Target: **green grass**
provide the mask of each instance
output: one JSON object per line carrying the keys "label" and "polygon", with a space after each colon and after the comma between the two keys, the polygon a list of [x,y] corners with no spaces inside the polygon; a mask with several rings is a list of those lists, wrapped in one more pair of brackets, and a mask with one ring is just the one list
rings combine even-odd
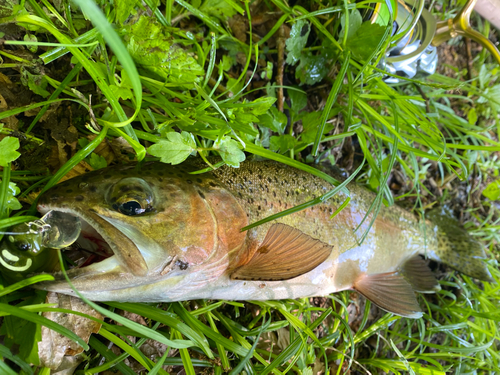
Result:
{"label": "green grass", "polygon": [[[252,5],[232,0],[221,2],[157,1],[104,3],[100,8],[89,1],[77,0],[85,15],[65,1],[56,6],[47,1],[30,0],[12,9],[0,9],[0,22],[19,26],[30,42],[20,37],[0,47],[0,73],[13,76],[22,71],[25,85],[37,95],[29,104],[0,112],[0,122],[17,115],[21,120],[16,131],[0,126],[0,133],[9,136],[1,148],[0,230],[33,219],[35,199],[31,192],[46,191],[83,160],[95,168],[105,165],[95,152],[103,141],[123,137],[130,147],[126,157],[140,161],[149,154],[167,159],[173,156],[150,146],[170,142],[182,146],[184,159],[194,152],[203,158],[216,154],[232,166],[253,155],[292,165],[338,184],[335,180],[307,164],[323,159],[335,160],[335,149],[354,138],[358,144],[350,175],[378,193],[371,209],[399,200],[419,211],[438,203],[448,204],[458,187],[470,187],[469,199],[491,184],[493,194],[470,207],[465,215],[473,221],[469,230],[491,250],[490,268],[497,284],[479,283],[451,271],[440,280],[442,289],[438,294],[418,297],[425,310],[423,319],[412,320],[378,312],[368,304],[356,306],[360,299],[346,291],[321,300],[250,302],[202,301],[165,304],[111,303],[96,306],[107,318],[99,334],[92,336],[79,373],[98,373],[109,369],[125,374],[136,373],[129,363],[138,363],[151,374],[165,373],[161,366],[183,366],[186,373],[312,373],[320,368],[331,373],[392,373],[437,374],[498,373],[500,367],[498,349],[499,273],[495,260],[499,237],[499,215],[494,193],[500,165],[492,155],[500,150],[500,103],[498,70],[484,50],[474,58],[470,81],[458,68],[454,76],[435,75],[425,79],[402,86],[390,86],[383,82],[383,74],[375,67],[391,40],[386,25],[369,26],[357,35],[354,8],[362,9],[367,3],[350,4],[346,1],[300,2],[291,8],[281,0],[262,1],[263,9],[276,11],[274,22],[263,31],[252,24],[260,15],[249,11]],[[38,312],[67,311],[44,304],[44,295],[23,288],[41,277],[6,286],[0,290],[0,315],[4,317],[0,333],[5,338],[0,347],[2,373],[34,373],[37,362],[36,345],[42,324],[69,337],[75,337],[63,327],[40,316]],[[24,161],[37,146],[54,145],[38,120],[56,104],[84,110],[73,121],[79,140],[77,148],[53,174],[46,170],[18,171],[10,167]],[[294,34],[284,47],[289,86],[278,86],[276,65],[280,47],[275,41],[283,24]],[[238,39],[224,17],[238,14],[247,19],[246,42]],[[165,344],[166,351],[152,361],[139,350],[150,338]],[[396,198],[388,183],[397,169],[406,185]],[[278,111],[274,100],[280,89],[285,89],[287,117]],[[14,42],[33,48],[39,60],[30,60],[20,55]],[[117,314],[120,309],[144,316],[146,327]],[[431,180],[444,182],[441,197],[433,195]],[[15,183],[24,209],[19,212],[10,182]],[[143,17],[141,27],[132,27],[147,10],[155,24]],[[447,8],[438,17],[452,17],[457,7]],[[319,198],[281,214],[286,214],[319,202]],[[342,16],[351,31],[340,33]],[[33,118],[22,114],[32,109],[41,109]],[[185,138],[169,138],[173,132],[184,132]],[[109,349],[109,342],[120,348],[119,355]],[[319,78],[306,73],[318,68]],[[331,196],[346,186],[342,185],[326,195]],[[150,49],[162,52],[143,57]],[[153,33],[160,33],[163,37],[147,39]]]}

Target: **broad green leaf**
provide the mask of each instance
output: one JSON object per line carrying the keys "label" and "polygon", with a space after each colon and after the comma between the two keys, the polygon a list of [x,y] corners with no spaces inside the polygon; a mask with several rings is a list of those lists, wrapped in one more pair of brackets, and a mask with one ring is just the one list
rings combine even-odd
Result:
{"label": "broad green leaf", "polygon": [[131,89],[122,86],[110,85],[110,89],[115,95],[115,96],[125,100],[130,99],[132,99],[134,96],[131,90]]}
{"label": "broad green leaf", "polygon": [[228,17],[229,18],[235,15],[237,12],[233,6],[231,6],[232,0],[231,2],[224,0],[205,0],[202,6],[198,8],[200,11],[210,15],[218,18],[222,21],[226,21]]}
{"label": "broad green leaf", "polygon": [[[363,21],[362,17],[358,9],[353,9],[349,14],[348,28],[347,35],[347,40],[348,40],[354,36],[361,25]],[[339,39],[342,39],[345,33],[345,24],[346,18],[344,13],[341,19],[341,26],[342,28],[339,34]]]}
{"label": "broad green leaf", "polygon": [[258,116],[267,113],[276,100],[276,98],[270,97],[263,97],[255,100],[250,103],[251,105],[251,111],[253,115]]}
{"label": "broad green leaf", "polygon": [[19,140],[14,137],[7,136],[0,141],[0,166],[5,167],[11,162],[17,159],[21,154],[16,151],[20,146]]}
{"label": "broad green leaf", "polygon": [[303,109],[306,107],[307,103],[307,96],[305,92],[294,90],[289,90],[288,93],[289,96],[291,101],[291,108],[294,113],[297,114]]}
{"label": "broad green leaf", "polygon": [[[36,36],[33,34],[25,34],[23,39],[27,42],[32,42],[36,43],[38,41]],[[38,47],[35,45],[28,45],[27,47],[31,53],[36,53]]]}
{"label": "broad green leaf", "polygon": [[195,59],[180,47],[174,43],[174,37],[168,32],[166,28],[157,23],[153,17],[141,16],[137,23],[125,26],[122,31],[126,44],[127,49],[138,66],[160,77],[167,82],[172,82],[189,86],[195,82],[200,82],[205,73],[203,68],[197,63]]}
{"label": "broad green leaf", "polygon": [[264,114],[259,116],[259,123],[264,126],[279,134],[283,134],[288,122],[287,116],[276,108],[272,106],[269,111]]}
{"label": "broad green leaf", "polygon": [[292,65],[298,62],[306,45],[308,37],[310,33],[311,29],[309,23],[303,19],[296,22],[292,27],[290,33],[290,37],[286,41],[286,49],[288,53],[287,56],[286,63]]}
{"label": "broad green leaf", "polygon": [[[301,134],[301,139],[303,142],[310,143],[314,142],[317,133],[321,118],[321,113],[315,112],[308,112],[302,119],[303,131]],[[333,123],[326,122],[323,130],[323,134],[329,133],[335,126]],[[336,111],[335,108],[329,114],[328,118],[332,118],[338,114],[338,108]]]}
{"label": "broad green leaf", "polygon": [[44,98],[48,97],[51,94],[45,89],[48,83],[43,74],[33,74],[23,67],[21,70],[21,82],[36,94],[41,96]]}
{"label": "broad green leaf", "polygon": [[476,123],[478,118],[477,113],[475,107],[471,108],[467,114],[468,121],[470,125],[475,125]]}
{"label": "broad green leaf", "polygon": [[360,60],[365,61],[369,58],[378,45],[385,33],[385,28],[380,26],[376,24],[372,24],[370,21],[366,21],[359,27],[355,35],[351,37],[348,41],[347,45],[350,50],[355,58]]}
{"label": "broad green leaf", "polygon": [[161,161],[165,163],[178,164],[184,161],[192,152],[196,150],[196,143],[193,135],[184,131],[182,133],[172,132],[167,133],[167,140],[162,140],[156,144],[149,147],[148,151],[152,156],[160,157]]}
{"label": "broad green leaf", "polygon": [[322,81],[328,72],[335,56],[332,46],[329,41],[324,41],[320,50],[314,53],[310,52],[303,53],[299,64],[296,69],[295,76],[299,79],[301,84],[306,84],[311,85]]}
{"label": "broad green leaf", "polygon": [[292,136],[288,134],[284,134],[286,135],[276,136],[272,136],[270,139],[270,146],[271,150],[276,151],[280,151],[278,152],[283,153],[294,147],[297,142],[297,140]]}
{"label": "broad green leaf", "polygon": [[243,151],[239,148],[239,143],[234,140],[229,136],[225,136],[220,143],[216,143],[214,146],[218,148],[220,156],[221,156],[225,163],[234,167],[238,168],[241,162],[245,161],[245,155]]}
{"label": "broad green leaf", "polygon": [[488,83],[491,78],[491,74],[485,64],[483,64],[480,69],[478,77],[479,78],[480,88],[483,89],[486,87],[487,87]]}
{"label": "broad green leaf", "polygon": [[484,91],[484,95],[485,95],[484,101],[486,101],[493,107],[498,111],[500,111],[500,84],[498,84],[488,88]]}
{"label": "broad green leaf", "polygon": [[495,180],[487,185],[485,189],[483,190],[482,195],[493,201],[499,200],[500,196],[500,180]]}
{"label": "broad green leaf", "polygon": [[[10,210],[18,210],[22,208],[22,206],[18,200],[15,196],[19,194],[20,190],[15,183],[9,181],[9,185],[7,190],[6,201],[6,208]],[[2,183],[1,178],[0,180],[0,186]]]}
{"label": "broad green leaf", "polygon": [[115,18],[117,23],[121,25],[122,24],[124,23],[127,18],[136,13],[134,10],[137,0],[122,0],[114,2],[115,6],[116,14]]}
{"label": "broad green leaf", "polygon": [[107,167],[107,163],[105,158],[97,154],[93,153],[92,153],[90,157],[88,159],[89,164],[91,165],[93,169],[99,169]]}

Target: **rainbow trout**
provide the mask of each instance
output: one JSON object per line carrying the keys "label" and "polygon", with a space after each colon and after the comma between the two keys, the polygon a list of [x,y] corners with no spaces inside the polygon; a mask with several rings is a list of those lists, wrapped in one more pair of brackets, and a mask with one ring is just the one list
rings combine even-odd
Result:
{"label": "rainbow trout", "polygon": [[[168,302],[195,299],[262,300],[323,296],[343,290],[354,289],[385,310],[407,317],[421,317],[421,311],[413,292],[433,292],[439,289],[439,285],[420,255],[445,263],[465,274],[484,280],[490,280],[481,246],[475,242],[452,220],[436,215],[432,221],[421,222],[412,214],[398,207],[382,207],[364,241],[359,244],[373,217],[371,213],[356,231],[374,198],[374,194],[353,184],[349,185],[351,200],[348,206],[332,219],[330,217],[347,197],[340,193],[326,202],[243,232],[241,228],[263,218],[325,194],[333,188],[328,182],[302,171],[273,162],[244,162],[239,169],[224,167],[205,174],[189,174],[201,168],[197,162],[172,166],[154,162],[140,165],[117,166],[95,171],[61,183],[46,192],[38,203],[42,214],[52,210],[78,216],[82,222],[81,237],[109,254],[102,260],[67,271],[74,286],[87,298],[96,301]],[[40,288],[67,294],[75,294],[60,273],[55,273],[56,280],[39,284]]]}

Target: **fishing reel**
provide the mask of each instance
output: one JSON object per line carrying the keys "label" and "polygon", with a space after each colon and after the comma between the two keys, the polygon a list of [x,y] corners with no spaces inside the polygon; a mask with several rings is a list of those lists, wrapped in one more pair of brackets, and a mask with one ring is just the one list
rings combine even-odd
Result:
{"label": "fishing reel", "polygon": [[[363,19],[385,26],[393,18],[392,42],[380,64],[381,68],[390,74],[408,78],[418,78],[433,74],[436,70],[438,62],[437,46],[451,38],[458,36],[463,36],[473,39],[488,50],[500,65],[500,53],[493,43],[470,26],[470,16],[477,0],[469,0],[455,18],[437,22],[430,12],[424,9],[424,0],[397,0],[397,5],[390,1],[375,4],[364,12]],[[399,83],[403,80],[393,76],[388,76],[383,80],[388,83]],[[500,13],[500,9],[495,10]]]}

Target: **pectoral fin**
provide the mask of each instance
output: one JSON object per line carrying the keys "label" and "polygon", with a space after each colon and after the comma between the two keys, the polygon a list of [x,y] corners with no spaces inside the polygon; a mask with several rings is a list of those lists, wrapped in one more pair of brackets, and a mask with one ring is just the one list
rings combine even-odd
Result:
{"label": "pectoral fin", "polygon": [[326,260],[329,256],[332,250],[331,246],[305,234],[300,230],[284,224],[273,224],[269,230],[264,240],[251,259],[248,263],[238,268],[232,273],[231,278],[238,280],[257,280],[270,281],[287,280],[297,277],[310,271]]}
{"label": "pectoral fin", "polygon": [[389,312],[409,318],[420,318],[422,314],[420,307],[416,299],[415,294],[410,284],[403,275],[397,272],[383,273],[371,275],[360,275],[354,284],[354,289],[381,308]]}

